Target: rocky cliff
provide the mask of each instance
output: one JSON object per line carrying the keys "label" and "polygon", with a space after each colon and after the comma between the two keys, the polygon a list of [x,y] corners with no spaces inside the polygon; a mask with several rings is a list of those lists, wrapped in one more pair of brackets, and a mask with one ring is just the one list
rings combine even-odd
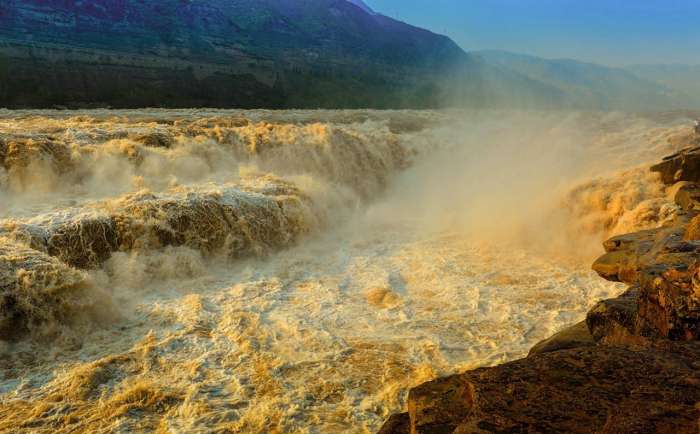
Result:
{"label": "rocky cliff", "polygon": [[392,416],[382,428],[381,433],[482,433],[524,432],[609,433],[697,433],[700,427],[700,222],[700,151],[697,138],[689,138],[687,148],[652,167],[666,185],[672,185],[677,209],[675,217],[657,228],[615,237],[604,243],[606,253],[592,266],[603,278],[628,284],[630,288],[617,298],[600,302],[589,312],[585,321],[559,333],[535,346],[527,358],[495,367],[479,369],[425,383],[409,392],[408,412]]}

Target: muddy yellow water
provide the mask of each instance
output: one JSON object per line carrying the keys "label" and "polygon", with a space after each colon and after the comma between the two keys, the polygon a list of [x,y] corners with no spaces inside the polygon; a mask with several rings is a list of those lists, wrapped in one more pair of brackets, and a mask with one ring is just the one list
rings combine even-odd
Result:
{"label": "muddy yellow water", "polygon": [[664,188],[645,166],[681,146],[690,131],[682,115],[647,116],[616,113],[499,112],[249,111],[142,110],[70,112],[0,111],[0,432],[374,432],[390,413],[403,410],[409,388],[438,376],[522,357],[537,341],[582,318],[593,303],[623,289],[596,277],[588,268],[605,236],[659,224],[676,212]]}

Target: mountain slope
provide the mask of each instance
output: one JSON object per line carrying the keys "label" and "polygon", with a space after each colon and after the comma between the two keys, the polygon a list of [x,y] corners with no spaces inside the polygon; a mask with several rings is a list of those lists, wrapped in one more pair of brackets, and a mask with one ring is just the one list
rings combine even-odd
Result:
{"label": "mountain slope", "polygon": [[66,2],[62,0],[11,0],[0,7],[8,11],[0,29],[7,37],[42,42],[61,42],[79,46],[145,54],[161,54],[205,60],[230,61],[242,53],[254,57],[271,58],[296,64],[321,63],[354,64],[361,61],[379,64],[423,67],[462,54],[461,49],[448,38],[383,17],[373,17],[345,0],[209,0],[202,1],[166,0],[147,2],[136,0],[95,0],[79,2]]}
{"label": "mountain slope", "polygon": [[357,6],[367,13],[374,15],[376,15],[376,13],[367,5],[361,0],[346,0],[349,2]]}
{"label": "mountain slope", "polygon": [[669,88],[621,70],[565,60],[549,60],[497,52],[466,53],[449,38],[375,13],[362,0],[1,0],[0,5],[0,107],[104,106],[119,107],[181,107],[186,106],[290,108],[429,108],[446,106],[623,109],[652,109],[689,106],[686,98]]}
{"label": "mountain slope", "polygon": [[637,65],[625,67],[626,70],[641,78],[658,83],[672,89],[678,93],[685,94],[692,98],[696,101],[700,101],[700,65],[668,64],[660,64],[656,65],[651,64],[647,65]]}
{"label": "mountain slope", "polygon": [[471,53],[492,66],[504,68],[522,75],[532,80],[555,88],[561,91],[566,105],[584,108],[592,107],[606,109],[628,109],[643,110],[693,106],[692,99],[662,84],[642,78],[623,69],[609,67],[566,59],[544,59],[536,57],[500,51],[481,51]]}
{"label": "mountain slope", "polygon": [[[83,89],[77,93],[80,82],[103,81],[111,90],[96,90],[104,95],[90,102],[100,103],[106,100],[117,105],[138,105],[143,103],[236,105],[243,106],[298,104],[310,106],[327,104],[327,99],[340,100],[340,106],[398,104],[411,99],[410,91],[418,83],[429,82],[446,70],[464,61],[466,54],[449,38],[379,15],[368,13],[364,4],[343,0],[163,0],[156,2],[137,0],[100,0],[82,1],[46,0],[4,0],[0,5],[0,57],[0,77],[5,77],[0,88],[1,105],[40,103],[44,100],[91,99],[96,89]],[[134,86],[144,92],[153,92],[153,96],[132,94],[119,97]],[[40,97],[20,91],[37,85],[45,95]],[[217,99],[217,86],[235,100]],[[191,85],[184,91],[170,95],[167,89],[180,88],[186,83]],[[72,67],[81,77],[73,80],[69,74]],[[245,84],[234,87],[234,80]],[[24,75],[26,83],[17,78]]]}

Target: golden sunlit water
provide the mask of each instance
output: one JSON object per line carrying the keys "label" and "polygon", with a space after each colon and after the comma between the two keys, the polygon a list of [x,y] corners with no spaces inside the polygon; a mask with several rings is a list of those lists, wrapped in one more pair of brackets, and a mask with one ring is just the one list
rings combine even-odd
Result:
{"label": "golden sunlit water", "polygon": [[600,279],[588,268],[605,236],[657,225],[676,211],[664,188],[644,166],[673,150],[690,130],[682,118],[611,113],[478,111],[325,111],[103,110],[79,112],[0,111],[0,210],[0,287],[4,292],[0,370],[0,430],[8,432],[375,432],[389,414],[403,410],[409,388],[438,376],[522,357],[538,341],[581,318],[596,301],[617,295],[624,288]]}

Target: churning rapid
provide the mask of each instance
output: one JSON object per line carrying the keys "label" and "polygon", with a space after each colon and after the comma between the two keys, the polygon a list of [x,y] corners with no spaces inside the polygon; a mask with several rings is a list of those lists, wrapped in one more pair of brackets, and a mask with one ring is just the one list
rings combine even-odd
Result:
{"label": "churning rapid", "polygon": [[681,113],[649,116],[608,113],[499,112],[247,111],[142,111],[0,112],[0,432],[372,432],[389,414],[403,409],[408,388],[437,376],[521,357],[533,344],[581,318],[597,300],[614,296],[623,289],[596,277],[588,268],[605,236],[657,225],[675,212],[663,186],[643,165],[673,151],[690,132]]}

